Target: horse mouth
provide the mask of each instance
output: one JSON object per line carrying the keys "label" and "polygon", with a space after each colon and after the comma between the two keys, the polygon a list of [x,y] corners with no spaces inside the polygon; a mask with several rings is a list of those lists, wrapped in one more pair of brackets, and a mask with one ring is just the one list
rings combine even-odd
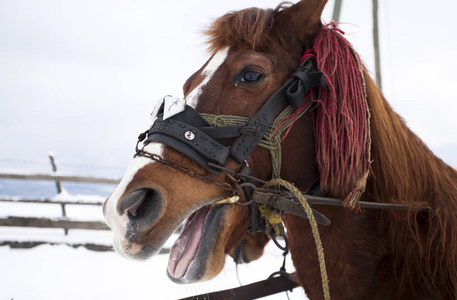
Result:
{"label": "horse mouth", "polygon": [[185,283],[196,282],[204,277],[211,254],[210,252],[214,245],[217,241],[223,226],[222,220],[228,205],[219,205],[217,206],[205,206],[191,214],[188,218],[185,226],[178,238],[173,245],[171,249],[168,263],[167,272],[171,280],[177,283]]}

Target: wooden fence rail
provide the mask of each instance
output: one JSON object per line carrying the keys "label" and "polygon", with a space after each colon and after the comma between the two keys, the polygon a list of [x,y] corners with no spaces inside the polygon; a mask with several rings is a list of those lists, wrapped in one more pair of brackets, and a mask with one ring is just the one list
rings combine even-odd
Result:
{"label": "wooden fence rail", "polygon": [[[21,203],[54,204],[62,206],[62,217],[48,218],[12,216],[0,217],[0,226],[9,227],[55,228],[64,229],[66,235],[69,229],[75,229],[92,230],[103,231],[110,230],[108,226],[102,221],[91,221],[70,219],[66,217],[66,211],[65,207],[68,205],[87,206],[102,206],[104,201],[94,200],[77,201],[57,200],[46,198],[33,198],[9,197],[1,196],[0,203]],[[34,180],[45,180],[54,181],[59,184],[62,181],[72,182],[106,184],[118,184],[120,179],[94,177],[76,176],[67,176],[52,174],[28,174],[0,173],[0,178],[7,179]],[[89,243],[79,243],[48,241],[26,241],[4,240],[0,240],[0,246],[8,246],[11,248],[32,248],[43,244],[56,245],[65,245],[75,248],[84,247],[87,249],[97,251],[113,251],[113,247],[108,245]],[[170,249],[164,248],[158,253],[162,254],[169,253]],[[53,171],[57,169],[53,163]],[[60,192],[58,187],[56,192]],[[176,230],[180,231],[181,227]]]}
{"label": "wooden fence rail", "polygon": [[4,197],[0,197],[0,202],[19,203],[31,203],[50,204],[71,205],[80,205],[97,206],[101,206],[103,205],[103,201],[90,200],[84,201],[66,201],[49,199],[43,198],[44,199],[36,198],[30,198],[26,199],[24,198]]}
{"label": "wooden fence rail", "polygon": [[110,230],[108,226],[104,222],[98,221],[83,221],[75,220],[67,218],[47,218],[25,217],[7,216],[9,217],[0,217],[0,226],[17,227],[24,227],[47,228],[53,228],[74,229],[99,230]]}
{"label": "wooden fence rail", "polygon": [[[36,198],[0,197],[0,203],[22,203],[53,204],[60,205],[62,209],[62,216],[54,218],[13,216],[0,217],[0,226],[9,227],[57,228],[62,228],[67,236],[69,229],[79,229],[105,231],[110,229],[103,221],[87,220],[77,220],[66,217],[66,205],[89,206],[102,206],[103,202],[98,200],[73,201]],[[52,174],[31,174],[9,173],[0,173],[0,178],[7,179],[32,180],[44,180],[56,182],[57,193],[61,193],[60,182],[74,182],[85,183],[108,184],[118,184],[121,179],[83,176],[74,176],[56,175],[57,167],[55,164],[54,158],[50,156],[53,172]],[[82,243],[74,244],[66,242],[40,241],[28,241],[0,240],[0,246],[8,245],[12,248],[30,248],[44,244],[64,244],[75,248],[80,247],[84,247],[91,250],[102,251],[112,251],[112,247],[107,245],[88,243]]]}
{"label": "wooden fence rail", "polygon": [[115,179],[95,177],[77,176],[69,176],[49,174],[27,174],[5,173],[0,173],[0,178],[9,179],[37,180],[61,181],[74,182],[94,183],[111,184],[118,184],[120,181],[120,179]]}

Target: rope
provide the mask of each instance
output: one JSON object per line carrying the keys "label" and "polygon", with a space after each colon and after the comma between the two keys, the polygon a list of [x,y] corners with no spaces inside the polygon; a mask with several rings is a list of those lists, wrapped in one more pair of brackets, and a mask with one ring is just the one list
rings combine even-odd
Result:
{"label": "rope", "polygon": [[[282,186],[290,191],[297,197],[304,209],[308,217],[312,230],[316,245],[324,295],[325,300],[330,300],[330,295],[328,281],[322,244],[318,230],[316,221],[310,207],[302,193],[292,184],[284,180],[280,179],[281,161],[281,134],[292,126],[295,121],[308,111],[308,103],[302,110],[298,112],[292,106],[287,106],[275,119],[259,143],[259,145],[269,150],[271,158],[272,168],[272,179],[265,184],[265,188],[274,186],[278,188]],[[260,211],[262,216],[266,222],[266,233],[271,238],[285,233],[280,212],[265,205],[258,205]],[[206,114],[201,113],[203,117],[211,126],[227,126],[243,124],[247,124],[251,119],[239,116]]]}
{"label": "rope", "polygon": [[250,118],[246,117],[230,115],[219,115],[204,113],[200,113],[200,114],[210,125],[218,127],[225,126],[230,126],[249,123],[250,119]]}
{"label": "rope", "polygon": [[[290,117],[297,111],[292,106],[288,106],[282,111],[280,112],[266,132],[259,144],[259,146],[268,149],[270,153],[272,166],[272,178],[280,178],[281,162],[282,155],[281,154],[281,134],[293,124],[300,117],[307,112],[307,108],[301,111],[294,117]],[[201,113],[202,117],[212,126],[230,126],[250,123],[250,118],[241,116],[227,115],[220,115]]]}
{"label": "rope", "polygon": [[321,275],[323,292],[324,292],[324,300],[330,300],[329,282],[328,278],[325,264],[325,260],[322,243],[320,237],[316,221],[312,212],[311,208],[307,202],[306,198],[303,195],[293,184],[282,179],[272,179],[265,184],[263,188],[267,188],[272,186],[279,185],[291,191],[294,195],[300,202],[307,214],[312,231],[315,241]]}
{"label": "rope", "polygon": [[266,231],[267,236],[271,239],[272,237],[282,235],[280,234],[285,232],[282,226],[282,218],[280,213],[276,210],[271,208],[266,205],[262,204],[258,204],[258,207],[263,218],[265,219]]}

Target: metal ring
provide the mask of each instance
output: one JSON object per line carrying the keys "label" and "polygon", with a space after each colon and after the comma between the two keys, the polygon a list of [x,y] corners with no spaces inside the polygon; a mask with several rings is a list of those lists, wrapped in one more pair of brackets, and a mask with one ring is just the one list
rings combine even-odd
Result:
{"label": "metal ring", "polygon": [[[283,237],[285,241],[285,245],[284,247],[280,245],[276,238],[274,234],[274,232],[272,232],[271,236],[273,241],[278,248],[283,251],[288,251],[289,247],[288,248],[289,244],[287,237],[285,233],[284,234],[282,237]],[[272,231],[274,231],[273,229],[272,227]]]}
{"label": "metal ring", "polygon": [[237,205],[242,206],[247,206],[253,203],[253,202],[254,201],[250,200],[246,202],[236,202]]}

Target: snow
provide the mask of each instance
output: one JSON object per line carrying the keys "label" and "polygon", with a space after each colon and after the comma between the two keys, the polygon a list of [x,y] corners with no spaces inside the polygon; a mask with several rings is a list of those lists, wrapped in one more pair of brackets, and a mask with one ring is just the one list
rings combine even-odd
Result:
{"label": "snow", "polygon": [[[47,203],[41,204],[41,203],[5,202],[0,202],[0,217],[12,216],[23,217],[33,217],[62,218],[62,210],[60,205],[52,203]],[[79,205],[65,204],[66,212],[66,216],[70,219],[84,220],[85,221],[89,220],[104,221],[101,206],[81,206]]]}
{"label": "snow", "polygon": [[[239,286],[235,263],[228,256],[224,270],[213,280],[201,283],[186,285],[178,285],[171,282],[167,277],[165,272],[169,255],[160,254],[145,262],[139,262],[126,259],[114,252],[96,252],[81,248],[74,249],[67,246],[59,246],[43,245],[30,249],[11,249],[6,246],[0,248],[0,263],[3,271],[0,276],[0,299],[79,299],[175,299]],[[266,252],[260,260],[246,265],[238,265],[238,274],[240,281],[244,284],[266,279],[271,273],[278,270],[282,263],[282,252],[271,243],[267,247]],[[289,293],[290,299],[307,299],[301,288],[296,288],[293,292]],[[262,299],[287,299],[285,292]],[[82,231],[70,240],[75,241],[76,236],[85,236],[86,241],[90,239],[92,234]],[[293,271],[290,260],[286,263],[288,271]],[[0,237],[5,238],[5,232],[1,230]],[[48,232],[48,239],[52,234]]]}
{"label": "snow", "polygon": [[67,190],[63,188],[61,192],[54,197],[53,196],[52,200],[59,201],[79,202],[82,201],[82,202],[103,203],[106,199],[107,198],[102,196],[96,195],[88,195],[80,194],[74,195],[70,194]]}

